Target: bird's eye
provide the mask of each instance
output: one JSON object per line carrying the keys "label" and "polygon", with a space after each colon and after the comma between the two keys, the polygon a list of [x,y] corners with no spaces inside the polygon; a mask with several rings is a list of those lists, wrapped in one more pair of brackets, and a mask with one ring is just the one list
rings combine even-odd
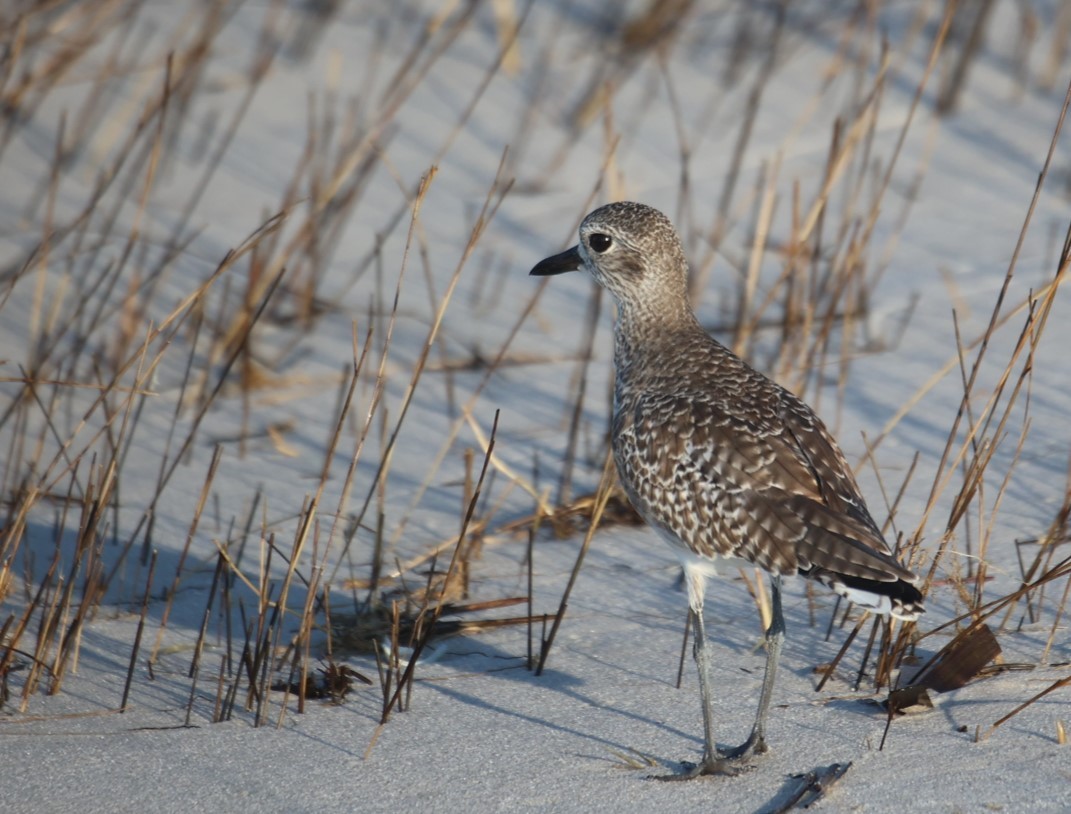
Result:
{"label": "bird's eye", "polygon": [[600,254],[605,253],[611,246],[613,241],[610,236],[600,233],[595,233],[589,236],[588,243],[591,249]]}

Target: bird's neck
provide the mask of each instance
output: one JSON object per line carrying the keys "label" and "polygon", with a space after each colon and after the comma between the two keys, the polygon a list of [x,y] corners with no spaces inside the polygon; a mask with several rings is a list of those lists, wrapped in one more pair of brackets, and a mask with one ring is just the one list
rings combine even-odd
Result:
{"label": "bird's neck", "polygon": [[615,349],[614,353],[616,388],[619,396],[627,396],[630,391],[643,387],[647,378],[656,377],[677,367],[682,348],[695,343],[697,335],[705,337],[705,333],[685,299],[667,304],[642,303],[638,304],[619,303],[615,329]]}

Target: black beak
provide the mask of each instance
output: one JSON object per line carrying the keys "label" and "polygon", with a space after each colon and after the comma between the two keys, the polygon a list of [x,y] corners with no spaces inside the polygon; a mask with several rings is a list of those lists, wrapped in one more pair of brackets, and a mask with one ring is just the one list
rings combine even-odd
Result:
{"label": "black beak", "polygon": [[550,276],[580,269],[584,264],[576,245],[566,251],[540,261],[530,272],[530,276]]}

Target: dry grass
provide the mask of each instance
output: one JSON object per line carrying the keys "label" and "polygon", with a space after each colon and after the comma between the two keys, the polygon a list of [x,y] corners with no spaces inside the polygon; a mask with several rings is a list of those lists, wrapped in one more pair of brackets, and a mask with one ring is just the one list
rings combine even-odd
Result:
{"label": "dry grass", "polygon": [[[129,607],[138,620],[118,710],[127,709],[133,683],[151,678],[166,648],[174,604],[187,585],[203,584],[205,603],[189,665],[187,717],[224,721],[243,710],[253,724],[277,723],[312,697],[340,702],[363,676],[339,661],[339,653],[376,648],[382,724],[409,704],[421,653],[435,636],[515,624],[529,625],[527,666],[539,673],[547,662],[583,557],[600,521],[634,522],[606,467],[606,437],[591,438],[583,416],[609,413],[608,395],[589,386],[605,302],[594,288],[570,359],[575,366],[562,410],[566,455],[522,473],[496,450],[496,423],[478,410],[489,384],[510,367],[548,361],[513,347],[538,307],[541,287],[520,308],[500,343],[458,360],[444,334],[460,282],[479,274],[478,300],[495,298],[486,234],[509,195],[532,117],[554,108],[539,82],[510,150],[504,154],[444,285],[432,272],[422,210],[445,157],[494,79],[519,65],[517,43],[533,4],[497,4],[498,50],[416,183],[394,169],[390,152],[399,113],[442,58],[480,19],[479,3],[464,4],[433,17],[382,21],[409,49],[389,76],[382,51],[369,52],[357,96],[345,103],[330,92],[308,102],[304,148],[274,206],[243,239],[209,259],[196,255],[198,214],[276,61],[310,54],[331,17],[303,16],[297,27],[281,7],[264,14],[249,64],[225,75],[242,93],[208,131],[198,171],[161,234],[153,209],[190,138],[200,100],[219,82],[211,56],[234,8],[209,3],[165,35],[144,36],[142,2],[33,4],[0,21],[6,56],[0,66],[0,158],[39,123],[40,111],[77,79],[80,102],[65,109],[21,211],[25,250],[0,273],[0,312],[25,329],[25,356],[3,363],[0,565],[0,703],[26,710],[37,693],[59,693],[74,680],[83,631],[104,608]],[[872,294],[890,263],[914,194],[890,215],[889,188],[925,91],[937,82],[942,113],[954,109],[986,33],[986,15],[916,19],[904,48],[931,23],[930,58],[891,152],[880,154],[876,133],[897,57],[874,37],[868,12],[846,16],[821,90],[789,136],[811,129],[831,87],[854,89],[830,126],[824,172],[815,188],[798,181],[770,156],[752,189],[740,186],[764,92],[789,50],[783,41],[789,7],[770,14],[739,5],[728,73],[746,67],[750,83],[726,182],[707,225],[690,170],[708,118],[686,117],[667,59],[699,6],[682,1],[666,16],[651,5],[606,34],[608,59],[594,72],[569,117],[572,128],[601,127],[605,146],[598,184],[572,215],[620,192],[616,161],[629,130],[614,110],[615,93],[632,73],[647,70],[658,78],[673,116],[680,163],[677,218],[695,261],[694,292],[702,299],[712,279],[737,279],[712,329],[738,352],[811,400],[835,425],[859,354],[889,351],[897,339],[866,334]],[[893,628],[836,607],[823,627],[851,627],[826,679],[865,629],[855,680],[892,688],[899,665],[930,640],[949,636],[935,660],[983,627],[1009,632],[1024,618],[1049,629],[1041,663],[1066,624],[1071,565],[1067,555],[1069,496],[1032,542],[1019,589],[988,596],[988,563],[1002,541],[992,530],[1028,434],[1034,360],[1071,258],[1070,236],[1046,285],[1018,304],[1005,300],[1017,255],[982,334],[965,338],[927,388],[958,372],[963,396],[930,485],[913,480],[914,466],[894,489],[883,484],[891,532],[930,590],[941,580],[955,604],[955,619]],[[340,374],[314,378],[299,363],[345,292],[328,286],[328,272],[357,213],[373,206],[385,224],[349,270],[349,284],[369,293],[352,327],[352,358]],[[218,505],[223,468],[249,460],[265,438],[279,456],[296,456],[294,436],[326,433],[316,478],[300,495],[250,489],[243,509]],[[556,614],[534,607],[533,543],[543,528],[565,536],[588,530]],[[424,394],[445,404],[450,417],[419,483],[399,498],[393,455],[414,436],[409,408]],[[488,544],[512,544],[528,570],[527,596],[472,597],[481,553]],[[460,473],[459,533],[432,538],[414,521],[448,473]],[[337,398],[321,427],[279,422],[272,403],[335,387]],[[427,286],[427,315],[419,342],[398,348],[404,286]],[[182,545],[162,544],[158,527],[173,502],[190,507]],[[880,457],[880,445],[918,405],[920,391],[868,442],[867,465]],[[1024,81],[1052,82],[1067,55],[1052,51],[1040,76],[1032,77],[1027,46],[1018,65]],[[383,166],[398,179],[391,206],[366,197]],[[210,438],[205,419],[226,410],[239,417],[233,438]],[[162,436],[154,484],[143,485],[145,435]],[[929,491],[921,517],[897,512],[903,494]],[[1018,339],[1004,357],[994,358],[995,336],[1018,325]],[[1071,681],[1067,676],[994,721],[986,736],[1028,704]],[[464,619],[524,602],[523,616]],[[572,140],[553,155],[544,177],[563,171]],[[948,511],[940,540],[924,539],[933,516]],[[1012,465],[995,472],[995,451],[1013,444]],[[383,259],[390,240],[406,246],[396,268]],[[195,710],[205,686],[213,686],[211,712]],[[893,237],[877,243],[877,223],[894,223]],[[762,581],[743,576],[762,610]],[[528,517],[512,510],[519,494],[534,507]],[[197,553],[205,536],[215,545],[210,560]],[[540,487],[540,473],[554,472],[555,489]],[[924,162],[910,172],[915,189],[927,170]]]}

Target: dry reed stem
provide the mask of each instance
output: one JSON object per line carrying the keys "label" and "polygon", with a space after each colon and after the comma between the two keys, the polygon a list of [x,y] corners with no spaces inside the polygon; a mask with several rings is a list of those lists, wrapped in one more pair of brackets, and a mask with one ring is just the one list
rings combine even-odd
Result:
{"label": "dry reed stem", "polygon": [[[400,412],[384,451],[384,461],[389,460],[389,454],[396,442],[409,407],[424,370],[428,356],[462,272],[471,257],[482,234],[494,217],[512,185],[512,181],[504,181],[501,175],[505,166],[505,152],[460,257],[436,312],[405,391]],[[402,536],[411,513],[419,503],[456,435],[453,430],[429,470],[427,477],[416,491],[406,511],[399,520],[389,545],[392,550]],[[373,488],[380,483],[387,468],[381,464],[373,482]],[[467,412],[478,396],[479,387],[462,411]],[[358,516],[363,517],[371,498],[371,489]],[[497,366],[497,359],[489,369],[485,382]],[[508,340],[500,352],[500,356],[504,353],[508,344]],[[461,419],[457,419],[454,424],[459,430]]]}
{"label": "dry reed stem", "polygon": [[568,608],[568,601],[577,579],[585,557],[598,526],[610,495],[615,475],[612,455],[607,453],[592,513],[592,519],[580,548],[568,581],[564,590],[550,630],[541,645],[539,659],[535,671],[536,676],[541,676],[558,630]]}

